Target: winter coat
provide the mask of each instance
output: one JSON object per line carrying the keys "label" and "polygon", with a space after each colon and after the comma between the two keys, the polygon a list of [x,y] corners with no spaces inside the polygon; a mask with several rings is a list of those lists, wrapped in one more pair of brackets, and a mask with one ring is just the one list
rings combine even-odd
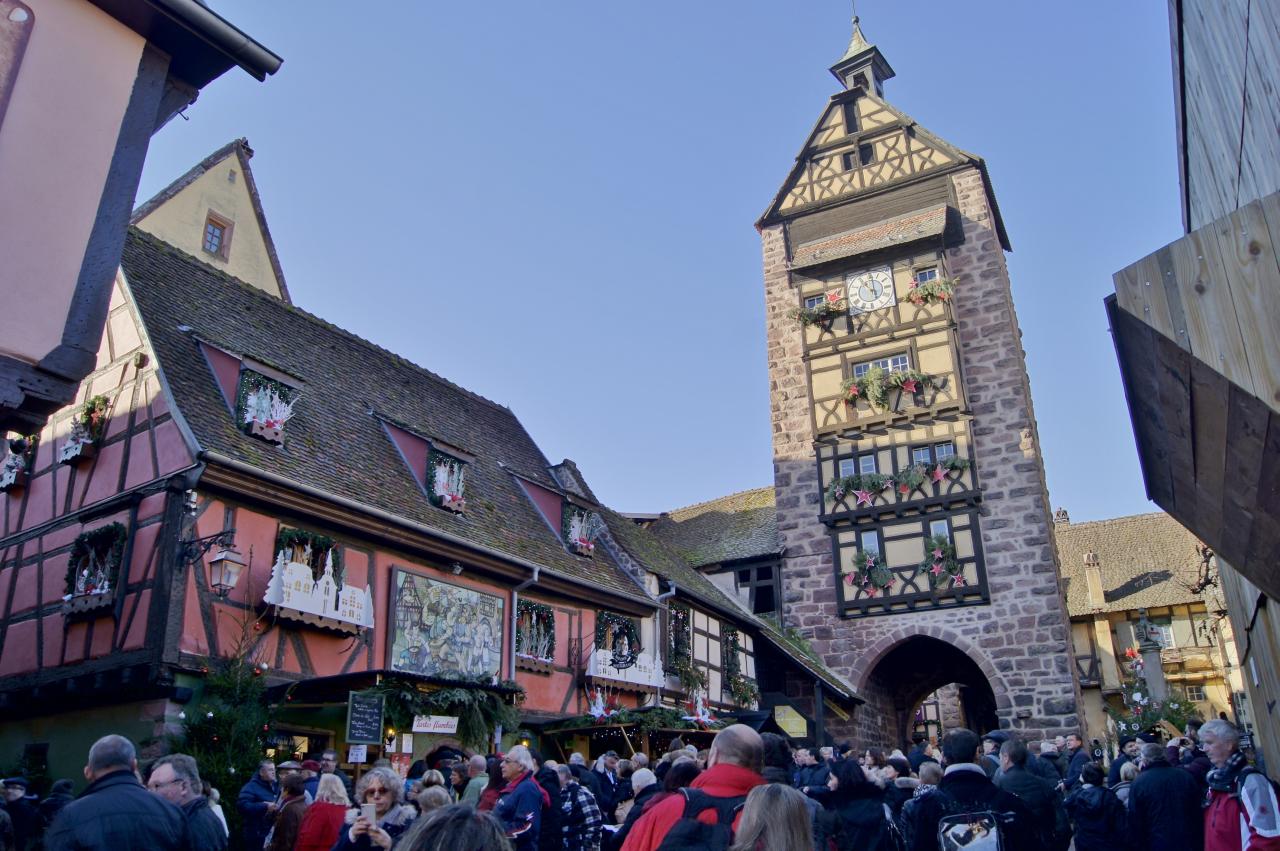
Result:
{"label": "winter coat", "polygon": [[74,795],[55,792],[49,795],[39,804],[37,809],[43,823],[46,827],[52,824],[58,813],[69,803],[74,799]]}
{"label": "winter coat", "polygon": [[1189,773],[1161,761],[1147,766],[1131,784],[1127,812],[1127,847],[1136,851],[1201,851],[1203,844],[1203,820],[1201,810],[1201,793],[1199,785]]}
{"label": "winter coat", "polygon": [[600,776],[599,774],[581,765],[570,765],[570,768],[576,780],[585,788],[592,792],[598,802],[601,800],[603,793]]}
{"label": "winter coat", "polygon": [[539,851],[560,851],[563,847],[563,838],[561,830],[563,817],[559,804],[562,796],[562,791],[557,771],[545,765],[534,774],[535,781],[545,794],[548,801],[554,802],[555,806],[544,806],[539,830],[538,845]]}
{"label": "winter coat", "polygon": [[501,796],[501,787],[495,787],[491,788],[487,786],[485,790],[481,793],[480,801],[476,808],[479,812],[490,812],[493,810]]}
{"label": "winter coat", "polygon": [[[821,818],[824,810],[815,798],[806,796],[804,800],[809,810],[811,827],[814,839],[813,851],[827,851],[828,847]],[[767,783],[792,786],[792,780],[785,769],[767,766],[762,770],[762,775]]]}
{"label": "winter coat", "polygon": [[1054,786],[1023,767],[1015,765],[1005,771],[997,785],[1003,790],[1017,796],[1025,805],[1030,812],[1036,834],[1046,846],[1055,847],[1054,837],[1069,832],[1066,815],[1061,809],[1061,802]]}
{"label": "winter coat", "polygon": [[307,807],[300,824],[293,851],[330,851],[338,839],[338,835],[344,823],[347,808],[341,804],[317,801]]}
{"label": "winter coat", "polygon": [[616,808],[618,803],[623,800],[624,789],[621,781],[615,773],[611,774],[605,771],[594,772],[597,778],[600,791],[595,797],[600,810],[606,822],[610,824],[616,824]]}
{"label": "winter coat", "polygon": [[[655,851],[672,828],[682,817],[686,801],[684,795],[676,794],[660,800],[646,811],[634,826],[622,847],[622,851]],[[712,797],[726,798],[745,797],[754,787],[765,784],[764,778],[752,770],[733,764],[723,763],[712,766],[697,776],[690,785]],[[698,820],[713,825],[717,818],[716,810],[711,807],[698,815]],[[735,831],[740,821],[741,814],[740,810],[732,825]]]}
{"label": "winter coat", "polygon": [[1249,851],[1275,851],[1280,848],[1280,826],[1277,809],[1280,804],[1272,786],[1264,774],[1253,770],[1243,773],[1244,760],[1242,756],[1233,764],[1230,760],[1224,769],[1216,770],[1209,775],[1210,788],[1207,808],[1204,813],[1205,851],[1239,851],[1246,836]]}
{"label": "winter coat", "polygon": [[557,805],[561,818],[561,847],[566,851],[599,851],[600,847],[603,818],[602,812],[590,791],[575,782],[563,788]]}
{"label": "winter coat", "polygon": [[1121,782],[1120,777],[1121,768],[1127,763],[1132,761],[1128,755],[1124,753],[1120,753],[1111,763],[1108,770],[1107,781],[1108,787],[1114,788]]}
{"label": "winter coat", "polygon": [[121,769],[99,777],[75,800],[63,807],[45,836],[45,851],[75,851],[133,849],[152,851],[177,851],[188,847],[187,824],[182,812],[169,802],[145,789],[131,770]]}
{"label": "winter coat", "polygon": [[611,834],[607,833],[602,837],[602,847],[606,851],[619,851],[635,823],[640,819],[648,803],[663,790],[660,783],[653,783],[643,789],[635,795],[632,805],[621,827]]}
{"label": "winter coat", "polygon": [[1064,776],[1065,788],[1069,791],[1079,785],[1082,768],[1090,762],[1091,754],[1085,747],[1081,747],[1071,752],[1067,760],[1067,766]]}
{"label": "winter coat", "polygon": [[11,819],[3,806],[0,806],[0,851],[13,851],[15,843],[15,838]]}
{"label": "winter coat", "polygon": [[982,767],[969,762],[948,767],[936,792],[925,795],[914,801],[910,811],[911,821],[906,826],[913,839],[912,851],[936,851],[939,820],[946,814],[949,800],[961,807],[961,812],[991,811],[1012,816],[1004,831],[1009,851],[1030,851],[1041,847],[1036,840],[1033,820],[1029,810],[1017,796],[1002,790],[986,777]]}
{"label": "winter coat", "polygon": [[1127,807],[1132,781],[1122,781],[1111,790],[1120,802]]}
{"label": "winter coat", "polygon": [[[352,808],[347,811],[336,842],[331,851],[353,851],[376,848],[367,834],[353,836],[351,830],[361,813],[360,808]],[[417,813],[412,804],[393,805],[383,817],[377,821],[377,826],[389,834],[393,844],[410,826]]]}
{"label": "winter coat", "polygon": [[468,803],[473,806],[477,806],[481,798],[481,796],[488,784],[489,779],[486,773],[482,773],[473,777],[468,781],[460,800],[461,803]]}
{"label": "winter coat", "polygon": [[1051,787],[1056,787],[1063,778],[1055,762],[1029,753],[1025,769],[1032,774],[1048,782]]}
{"label": "winter coat", "polygon": [[259,775],[255,774],[253,778],[242,787],[236,801],[236,806],[243,820],[243,835],[245,847],[255,851],[262,848],[271,827],[272,815],[268,810],[268,806],[276,802],[279,791],[277,784],[270,784]]}
{"label": "winter coat", "polygon": [[228,837],[223,823],[211,809],[208,798],[201,796],[197,796],[181,807],[187,823],[190,851],[224,851],[228,846]]}
{"label": "winter coat", "polygon": [[305,797],[301,796],[287,800],[277,813],[270,843],[266,847],[267,851],[293,851],[298,838],[300,826],[308,806]]}
{"label": "winter coat", "polygon": [[839,789],[830,800],[831,806],[819,816],[822,834],[829,838],[828,847],[833,847],[838,851],[890,851],[893,847],[890,829],[890,815],[884,800],[884,790],[869,781],[849,790]]}
{"label": "winter coat", "polygon": [[913,773],[919,774],[920,766],[926,762],[938,762],[933,757],[928,754],[923,745],[912,747],[907,754],[907,758]]}
{"label": "winter coat", "polygon": [[1075,829],[1074,838],[1076,851],[1110,851],[1116,846],[1118,837],[1125,835],[1126,814],[1123,806],[1113,792],[1105,787],[1085,784],[1067,795],[1064,805]]}
{"label": "winter coat", "polygon": [[543,808],[549,805],[549,796],[535,781],[528,771],[502,789],[493,813],[503,824],[516,851],[532,851],[538,847]]}
{"label": "winter coat", "polygon": [[24,797],[17,800],[5,803],[0,803],[6,810],[11,820],[15,839],[15,848],[19,851],[26,851],[30,848],[35,848],[37,840],[42,830],[43,826],[37,806],[29,799]]}

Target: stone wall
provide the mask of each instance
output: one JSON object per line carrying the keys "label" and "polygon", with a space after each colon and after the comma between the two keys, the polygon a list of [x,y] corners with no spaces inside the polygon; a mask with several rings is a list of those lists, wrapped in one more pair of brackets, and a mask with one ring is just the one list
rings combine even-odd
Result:
{"label": "stone wall", "polygon": [[954,301],[962,368],[971,412],[976,469],[982,483],[981,530],[991,602],[987,605],[842,620],[837,612],[832,544],[820,515],[810,398],[800,328],[788,313],[797,304],[787,266],[786,236],[781,224],[762,229],[769,375],[778,527],[785,551],[783,566],[783,610],[787,624],[798,628],[830,666],[847,677],[868,701],[856,726],[864,744],[899,744],[870,738],[891,735],[892,722],[873,717],[892,705],[892,672],[875,672],[876,663],[893,647],[915,635],[930,635],[963,650],[983,670],[994,692],[1002,727],[1023,730],[1030,736],[1050,736],[1078,729],[1078,690],[1069,654],[1069,627],[1052,538],[1051,517],[1024,360],[1005,261],[980,173],[971,167],[953,175],[965,241],[947,252],[946,262],[956,289]]}

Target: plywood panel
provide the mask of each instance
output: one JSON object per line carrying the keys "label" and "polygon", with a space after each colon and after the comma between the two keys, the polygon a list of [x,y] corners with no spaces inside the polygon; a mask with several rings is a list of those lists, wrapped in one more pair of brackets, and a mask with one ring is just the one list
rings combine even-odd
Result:
{"label": "plywood panel", "polygon": [[1280,191],[1280,63],[1280,3],[1255,1],[1250,6],[1248,24],[1248,65],[1246,69],[1246,87],[1240,194],[1238,203],[1243,204]]}
{"label": "plywood panel", "polygon": [[1233,226],[1228,233],[1220,233],[1220,245],[1227,273],[1231,279],[1237,319],[1245,348],[1249,355],[1254,394],[1275,409],[1280,410],[1280,263],[1276,249],[1280,244],[1280,194],[1272,194],[1260,202],[1247,205],[1233,216]]}

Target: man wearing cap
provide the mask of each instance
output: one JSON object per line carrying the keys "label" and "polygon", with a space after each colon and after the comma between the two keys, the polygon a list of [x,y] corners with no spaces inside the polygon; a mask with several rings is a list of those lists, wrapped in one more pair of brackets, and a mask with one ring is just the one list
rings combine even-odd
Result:
{"label": "man wearing cap", "polygon": [[992,781],[997,783],[1002,773],[999,752],[1002,745],[1009,739],[1008,734],[1000,730],[993,730],[984,735],[982,739],[982,750],[983,754],[980,763],[983,770]]}
{"label": "man wearing cap", "polygon": [[1112,762],[1109,769],[1107,783],[1108,787],[1114,787],[1120,783],[1120,771],[1125,763],[1136,760],[1140,748],[1140,744],[1135,736],[1124,736],[1119,740],[1120,754]]}
{"label": "man wearing cap", "polygon": [[4,780],[5,807],[11,820],[14,834],[16,851],[26,851],[28,847],[33,847],[39,833],[40,821],[37,807],[26,797],[29,785],[25,777],[12,777]]}
{"label": "man wearing cap", "polygon": [[318,789],[321,771],[321,766],[319,762],[308,758],[301,763],[301,768],[304,779],[304,787],[306,794],[306,798],[308,805],[315,800]]}

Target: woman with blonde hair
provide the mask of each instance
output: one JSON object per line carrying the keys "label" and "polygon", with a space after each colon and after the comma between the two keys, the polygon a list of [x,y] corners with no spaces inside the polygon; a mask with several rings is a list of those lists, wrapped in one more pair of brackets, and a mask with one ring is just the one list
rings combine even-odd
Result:
{"label": "woman with blonde hair", "polygon": [[731,851],[805,851],[814,847],[810,813],[803,794],[791,787],[775,783],[754,787],[747,797]]}
{"label": "woman with blonde hair", "polygon": [[372,821],[364,817],[360,808],[349,809],[344,820],[345,828],[339,832],[338,842],[333,847],[333,851],[350,851],[350,849],[391,848],[395,841],[409,826],[417,814],[413,807],[402,803],[404,790],[403,782],[395,770],[387,767],[374,767],[364,774],[356,785],[356,804],[373,804],[375,817]]}
{"label": "woman with blonde hair", "polygon": [[294,851],[329,851],[337,841],[347,809],[351,803],[340,778],[332,774],[320,776],[314,802],[307,808],[300,825]]}

